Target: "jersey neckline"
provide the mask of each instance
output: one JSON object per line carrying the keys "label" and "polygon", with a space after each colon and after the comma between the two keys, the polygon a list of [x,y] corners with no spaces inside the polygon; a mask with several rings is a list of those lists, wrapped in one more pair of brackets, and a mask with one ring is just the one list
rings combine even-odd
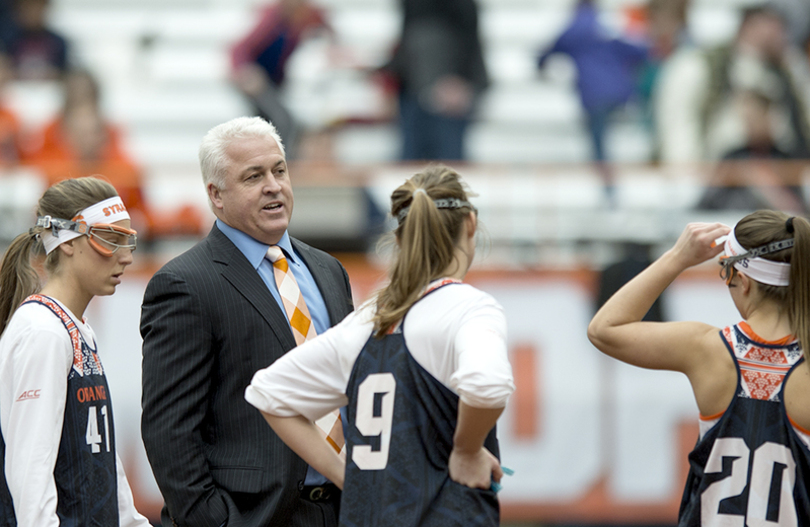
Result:
{"label": "jersey neckline", "polygon": [[791,334],[785,336],[779,339],[773,340],[768,340],[761,337],[754,331],[746,321],[742,321],[738,325],[740,329],[747,337],[753,341],[763,344],[775,346],[782,346],[796,342],[796,337]]}

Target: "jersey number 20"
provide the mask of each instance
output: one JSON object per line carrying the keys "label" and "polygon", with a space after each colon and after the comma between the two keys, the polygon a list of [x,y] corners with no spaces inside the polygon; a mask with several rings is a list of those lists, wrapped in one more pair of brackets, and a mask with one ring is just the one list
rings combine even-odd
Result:
{"label": "jersey number 20", "polygon": [[[797,518],[793,496],[796,473],[796,464],[791,452],[786,446],[770,442],[764,443],[752,453],[743,439],[729,437],[716,440],[705,468],[706,473],[719,473],[723,471],[723,458],[733,458],[730,475],[709,485],[701,496],[701,525],[705,527],[797,527]],[[719,509],[721,500],[742,494],[748,484],[749,494],[747,506],[747,521],[742,515],[720,514]],[[781,466],[781,491],[778,497],[778,522],[767,520],[772,481],[777,468],[777,464]],[[751,476],[748,482],[749,463]]]}
{"label": "jersey number 20", "polygon": [[380,470],[386,467],[388,459],[392,427],[396,381],[392,373],[379,373],[370,375],[359,385],[356,404],[356,420],[355,424],[359,432],[366,437],[380,437],[380,450],[373,450],[370,445],[355,445],[352,451],[352,460],[362,470]]}

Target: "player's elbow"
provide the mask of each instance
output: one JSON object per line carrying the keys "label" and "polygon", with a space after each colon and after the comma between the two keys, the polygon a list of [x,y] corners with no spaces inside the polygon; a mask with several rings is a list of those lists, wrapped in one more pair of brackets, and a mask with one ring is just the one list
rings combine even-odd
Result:
{"label": "player's elbow", "polygon": [[588,326],[587,333],[588,338],[595,347],[601,351],[607,353],[609,348],[610,338],[610,326],[604,321],[602,317],[597,316],[592,319]]}

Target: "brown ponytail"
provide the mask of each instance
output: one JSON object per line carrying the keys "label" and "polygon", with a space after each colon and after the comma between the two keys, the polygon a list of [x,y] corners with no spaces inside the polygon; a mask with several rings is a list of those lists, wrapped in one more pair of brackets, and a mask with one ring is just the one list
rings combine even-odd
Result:
{"label": "brown ponytail", "polygon": [[810,363],[810,223],[806,218],[795,217],[792,222],[794,231],[793,235],[795,240],[791,260],[790,283],[787,296],[791,328],[800,341],[806,360]]}
{"label": "brown ponytail", "polygon": [[[16,237],[7,250],[0,265],[0,336],[4,330],[16,310],[26,297],[37,292],[41,287],[39,276],[31,262],[32,254],[44,252],[39,235],[43,232],[43,227],[34,227],[29,232]],[[91,205],[118,195],[110,183],[94,177],[85,177],[61,181],[47,189],[39,201],[36,212],[37,216],[49,215],[54,218],[71,219],[84,209]],[[45,271],[49,274],[57,273],[60,251],[53,251],[45,259]]]}
{"label": "brown ponytail", "polygon": [[783,309],[789,320],[792,333],[798,338],[806,359],[810,361],[810,224],[807,219],[800,217],[792,217],[782,212],[767,210],[760,210],[748,215],[739,222],[735,228],[735,237],[745,249],[760,247],[776,241],[794,238],[794,247],[761,256],[766,259],[790,264],[789,286],[785,287],[770,285],[757,282],[764,299],[771,300]]}
{"label": "brown ponytail", "polygon": [[31,264],[32,251],[36,243],[41,244],[34,233],[25,233],[16,237],[9,246],[0,265],[0,336],[3,333],[13,313],[26,297],[40,289],[39,275]]}
{"label": "brown ponytail", "polygon": [[399,225],[393,234],[396,240],[397,254],[390,273],[390,283],[376,296],[377,310],[374,318],[375,336],[381,337],[401,319],[419,297],[422,291],[431,281],[441,277],[441,273],[453,262],[455,247],[466,217],[473,209],[469,204],[456,208],[437,208],[435,200],[451,198],[466,202],[469,194],[457,173],[446,166],[432,166],[415,175],[394,191],[391,198],[391,210],[394,217],[399,219]]}

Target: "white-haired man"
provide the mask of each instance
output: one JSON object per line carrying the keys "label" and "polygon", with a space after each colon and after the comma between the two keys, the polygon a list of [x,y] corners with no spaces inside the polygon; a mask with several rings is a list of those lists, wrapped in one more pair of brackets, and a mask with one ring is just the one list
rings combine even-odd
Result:
{"label": "white-haired man", "polygon": [[210,129],[200,147],[201,171],[216,222],[206,239],[167,264],[149,281],[142,306],[141,331],[143,338],[143,440],[157,482],[166,502],[161,516],[165,525],[201,527],[279,525],[309,527],[336,527],[340,496],[337,488],[307,466],[272,431],[259,412],[244,400],[244,391],[256,370],[271,364],[307,335],[299,329],[300,314],[293,317],[285,284],[278,288],[279,257],[285,261],[283,275],[291,274],[305,304],[307,325],[322,333],[353,310],[348,274],[336,259],[289,236],[287,230],[293,208],[293,194],[283,146],[274,126],[262,119],[242,117]]}

